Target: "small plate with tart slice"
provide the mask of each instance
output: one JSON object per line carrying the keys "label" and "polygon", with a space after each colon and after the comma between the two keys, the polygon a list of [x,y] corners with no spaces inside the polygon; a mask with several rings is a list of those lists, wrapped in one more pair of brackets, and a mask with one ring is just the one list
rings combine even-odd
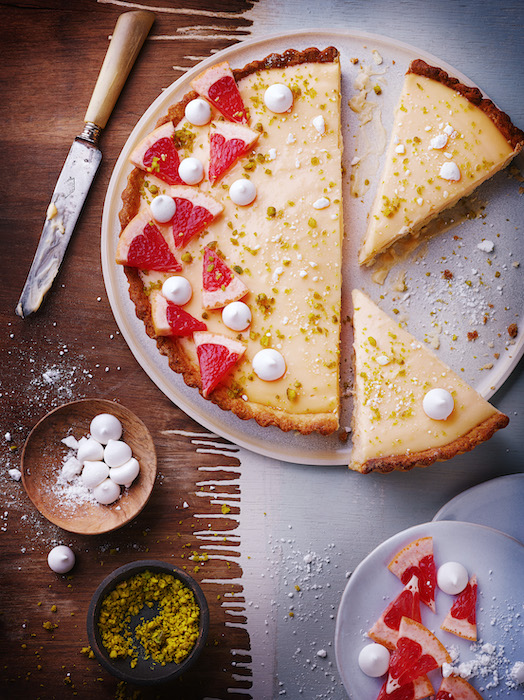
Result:
{"label": "small plate with tart slice", "polygon": [[[416,693],[412,697],[427,697],[428,678],[435,696],[444,677],[439,667],[448,653],[452,653],[452,666],[478,658],[484,644],[494,658],[498,655],[496,684],[492,687],[513,700],[522,697],[520,688],[506,684],[513,665],[524,658],[524,627],[521,590],[524,573],[524,546],[515,539],[488,527],[465,522],[433,522],[419,525],[398,533],[381,544],[362,561],[352,574],[342,596],[337,616],[335,635],[335,649],[338,668],[345,688],[351,699],[390,697],[383,685],[396,692],[395,677],[409,683],[415,682],[421,695]],[[365,675],[358,665],[360,651],[374,640],[390,646],[392,674],[376,678]],[[449,561],[460,562],[467,570],[471,581],[461,594],[448,595],[436,586],[436,573],[441,565]],[[486,699],[492,695],[481,691],[495,679],[489,670],[483,678],[479,673],[467,682]],[[421,597],[413,582],[415,575],[424,581]],[[473,634],[466,624],[474,630],[477,642],[462,638]],[[385,626],[396,629],[384,635]],[[437,665],[426,656],[436,656]],[[406,658],[398,650],[409,650]],[[456,630],[451,634],[440,626]],[[408,618],[414,612],[415,620]]]}
{"label": "small plate with tart slice", "polygon": [[[513,228],[519,223],[518,185],[501,172],[479,187],[464,216],[452,212],[448,217],[462,222],[448,233],[425,240],[426,255],[400,262],[386,279],[357,258],[366,234],[368,219],[387,158],[415,158],[427,134],[445,144],[431,153],[434,168],[459,160],[463,124],[459,118],[420,125],[424,139],[415,134],[402,139],[405,152],[386,150],[388,135],[397,134],[396,110],[408,72],[424,83],[426,101],[434,82],[450,90],[449,74],[468,86],[472,83],[457,70],[425,52],[384,37],[354,31],[295,32],[246,42],[220,52],[193,68],[164,91],[143,115],[126,143],[110,180],[102,224],[102,263],[109,299],[120,330],[139,363],[164,393],[186,413],[211,430],[255,452],[286,461],[309,464],[347,464],[350,458],[353,371],[350,290],[365,290],[389,315],[404,323],[418,340],[429,344],[486,399],[509,375],[524,350],[523,336],[515,325],[515,314],[524,304],[524,294],[515,265],[523,243]],[[245,350],[220,378],[215,374],[204,390],[195,342],[191,337],[179,337],[165,322],[159,335],[151,318],[151,292],[159,292],[167,276],[180,274],[190,279],[194,294],[184,309],[215,336],[224,337],[221,349],[233,341],[243,343]],[[242,299],[252,311],[252,326],[239,332],[224,327],[220,306],[204,304],[203,260],[205,247],[216,250],[227,267],[247,289]],[[183,224],[152,222],[150,208],[159,194],[176,199],[180,212],[196,212],[199,206],[188,190],[216,200],[213,211],[206,205],[194,227],[184,213]],[[252,368],[257,351],[270,347],[282,355],[286,373],[263,380]],[[428,215],[426,198],[445,197],[432,211],[435,215],[461,193],[456,178],[444,191],[430,173],[431,185],[413,206]],[[284,111],[270,110],[263,100],[267,87],[282,85],[292,93],[292,106]],[[204,178],[194,185],[182,184],[176,165],[197,158],[203,167]],[[207,100],[212,109],[209,122],[199,126],[185,118],[186,107],[197,99]],[[229,193],[233,184],[243,179],[255,185],[256,197],[247,205],[234,203]],[[509,146],[486,171],[490,176],[520,148],[518,130],[507,139]],[[394,195],[380,210],[387,220],[403,206],[402,195]],[[473,215],[474,210],[499,233],[494,245]],[[469,86],[456,110],[466,112],[479,93]],[[151,255],[151,243],[161,236],[169,241],[162,255]],[[463,183],[472,178],[464,164],[461,173]],[[451,164],[441,172],[457,178]],[[151,270],[153,264],[166,265],[171,269]],[[506,299],[504,289],[512,287],[512,299]],[[224,300],[229,300],[229,289],[224,282]],[[515,209],[515,215],[508,224],[508,211]]]}

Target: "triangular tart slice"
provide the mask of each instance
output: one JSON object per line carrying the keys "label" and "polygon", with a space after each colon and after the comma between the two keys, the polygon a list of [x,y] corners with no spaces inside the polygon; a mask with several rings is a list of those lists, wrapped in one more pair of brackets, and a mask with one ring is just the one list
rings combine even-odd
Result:
{"label": "triangular tart slice", "polygon": [[174,140],[175,128],[173,122],[169,121],[150,132],[135,148],[130,155],[130,161],[137,167],[159,178],[170,185],[184,184],[178,173],[180,158]]}
{"label": "triangular tart slice", "polygon": [[407,72],[396,111],[382,175],[370,214],[367,231],[359,255],[359,264],[371,265],[377,256],[402,237],[416,234],[442,211],[450,207],[472,192],[483,182],[505,167],[524,145],[524,133],[513,125],[507,115],[501,111],[476,88],[465,86],[439,68],[431,66],[419,59],[412,62]]}
{"label": "triangular tart slice", "polygon": [[441,629],[471,641],[476,641],[477,637],[476,614],[477,592],[477,579],[474,574],[463,591],[456,598],[450,610],[441,625]]}
{"label": "triangular tart slice", "polygon": [[443,679],[439,689],[433,700],[483,700],[482,696],[464,679],[459,676],[452,675]]}
{"label": "triangular tart slice", "polygon": [[423,537],[411,542],[394,556],[388,565],[388,569],[406,585],[413,576],[417,577],[419,596],[421,601],[427,605],[435,613],[435,590],[437,578],[437,572],[433,552],[433,542],[432,537]]}
{"label": "triangular tart slice", "polygon": [[433,633],[419,622],[403,617],[400,624],[396,650],[391,654],[386,689],[388,695],[399,688],[411,682],[437,668],[441,667],[444,662],[451,663],[451,657],[445,648]]}
{"label": "triangular tart slice", "polygon": [[203,259],[203,280],[202,303],[205,309],[214,309],[223,308],[227,304],[240,299],[246,295],[249,290],[243,282],[211,248],[205,245]]}
{"label": "triangular tart slice", "polygon": [[419,589],[417,576],[413,575],[399,595],[390,603],[369,631],[368,636],[376,642],[385,646],[391,650],[395,649],[398,638],[398,633],[402,617],[406,617],[421,622]]}
{"label": "triangular tart slice", "polygon": [[227,375],[241,358],[245,351],[245,346],[237,340],[218,334],[206,331],[196,331],[193,337],[196,346],[201,378],[203,396],[207,397]]}
{"label": "triangular tart slice", "polygon": [[221,62],[207,69],[191,82],[192,88],[211,103],[215,107],[230,121],[243,124],[248,124],[248,119],[247,112],[234,77],[232,70],[227,62]]}
{"label": "triangular tart slice", "polygon": [[223,210],[224,206],[209,195],[189,187],[172,187],[165,193],[174,199],[176,207],[174,217],[169,223],[172,228],[174,245],[178,249],[186,247],[190,240],[205,229]]}
{"label": "triangular tart slice", "polygon": [[[405,470],[442,461],[472,449],[509,423],[509,419],[484,399],[426,347],[376,306],[368,296],[358,290],[353,290],[354,313],[353,317],[355,370],[354,403],[352,423],[353,439],[350,468],[360,472]],[[427,393],[433,389],[440,389],[452,403],[452,410],[446,419],[429,418],[422,405]]]}
{"label": "triangular tart slice", "polygon": [[181,307],[166,299],[160,291],[156,290],[152,290],[150,295],[151,311],[151,317],[156,336],[172,336],[185,337],[190,336],[196,331],[207,331],[207,325],[202,321],[198,320]]}
{"label": "triangular tart slice", "polygon": [[241,125],[224,122],[213,122],[209,135],[209,160],[208,177],[212,184],[216,183],[242,156],[249,152],[252,147],[259,137],[260,133]]}
{"label": "triangular tart slice", "polygon": [[154,220],[150,210],[146,207],[133,218],[122,232],[117,244],[116,263],[144,270],[152,270],[162,272],[178,272],[183,268],[175,258],[161,229]]}
{"label": "triangular tart slice", "polygon": [[377,700],[423,700],[434,693],[433,687],[427,675],[423,675],[388,694],[386,690],[387,686],[387,681],[385,681],[377,697]]}

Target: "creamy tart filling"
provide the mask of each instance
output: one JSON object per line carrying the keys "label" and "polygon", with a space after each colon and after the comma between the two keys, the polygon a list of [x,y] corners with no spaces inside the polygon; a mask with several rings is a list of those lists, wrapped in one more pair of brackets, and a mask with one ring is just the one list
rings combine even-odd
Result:
{"label": "creamy tart filling", "polygon": [[[206,177],[198,186],[199,190],[209,194],[224,206],[223,213],[176,255],[183,268],[180,273],[190,281],[193,292],[191,300],[183,309],[206,323],[209,331],[231,336],[247,344],[245,356],[226,382],[231,393],[242,400],[294,414],[332,414],[336,428],[339,405],[339,351],[342,219],[340,105],[340,69],[337,61],[330,63],[303,63],[282,68],[261,70],[237,81],[240,93],[250,113],[250,127],[261,134],[251,153],[241,159],[213,186]],[[205,245],[212,245],[250,290],[242,300],[251,309],[252,323],[246,331],[236,333],[223,324],[222,309],[202,310],[202,254]],[[183,134],[186,146],[180,154],[181,158],[195,156],[204,164],[209,163],[209,125],[195,126],[184,119],[174,127]],[[265,348],[277,349],[285,360],[287,370],[281,379],[263,382],[253,370],[252,361],[257,352]],[[293,93],[293,106],[285,113],[273,113],[264,103],[265,90],[273,84],[285,84]],[[155,196],[169,193],[170,187],[153,174],[148,174],[141,190],[140,208],[150,204]],[[237,180],[247,180],[256,190],[255,200],[249,205],[235,205],[228,192]],[[141,272],[146,294],[159,287],[170,274]],[[180,340],[186,353],[197,362],[193,339]],[[219,116],[213,109],[213,120]]]}

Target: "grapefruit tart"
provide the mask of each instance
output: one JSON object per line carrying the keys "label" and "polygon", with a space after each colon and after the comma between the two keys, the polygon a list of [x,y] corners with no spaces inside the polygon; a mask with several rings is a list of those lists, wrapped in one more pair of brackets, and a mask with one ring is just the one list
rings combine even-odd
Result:
{"label": "grapefruit tart", "polygon": [[365,473],[373,471],[386,472],[411,469],[415,466],[426,466],[472,449],[509,423],[509,419],[484,399],[460,378],[443,362],[375,305],[368,296],[358,290],[353,290],[354,314],[353,318],[355,371],[353,425],[353,448],[349,465],[351,469]]}
{"label": "grapefruit tart", "polygon": [[367,231],[359,255],[359,264],[371,265],[379,255],[402,237],[418,235],[423,227],[445,210],[473,192],[480,184],[505,167],[524,146],[524,133],[513,125],[508,116],[496,107],[492,101],[483,97],[479,89],[466,86],[440,69],[418,59],[411,63],[407,72],[396,111],[382,175],[369,216]]}
{"label": "grapefruit tart", "polygon": [[342,205],[341,184],[340,71],[338,51],[331,47],[324,49],[288,50],[233,71],[225,61],[211,66],[192,81],[193,90],[172,106],[151,132],[135,146],[129,159],[134,166],[124,193],[117,261],[124,266],[137,315],[172,368],[209,400],[245,419],[255,418],[262,426],[275,425],[285,431],[332,433],[339,425],[339,355],[341,280]]}

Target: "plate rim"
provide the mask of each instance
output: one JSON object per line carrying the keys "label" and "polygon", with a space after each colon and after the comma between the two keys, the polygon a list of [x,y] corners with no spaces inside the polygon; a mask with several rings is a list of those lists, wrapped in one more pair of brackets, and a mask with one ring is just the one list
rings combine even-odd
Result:
{"label": "plate rim", "polygon": [[[117,305],[117,288],[115,264],[109,253],[111,222],[115,200],[121,193],[116,191],[118,181],[131,170],[127,157],[140,132],[150,128],[149,121],[173,99],[172,95],[186,86],[194,75],[232,55],[238,54],[257,46],[274,42],[311,37],[315,44],[330,42],[333,37],[384,44],[437,64],[467,84],[481,88],[466,75],[438,57],[413,45],[388,36],[352,29],[347,30],[322,28],[317,31],[305,29],[282,33],[276,33],[244,40],[219,51],[194,65],[175,80],[156,97],[139,119],[128,136],[113,168],[104,201],[101,228],[101,260],[104,283],[113,315],[129,349],[141,368],[166,397],[194,420],[208,430],[256,454],[290,463],[315,466],[336,466],[347,465],[351,452],[351,446],[347,447],[347,443],[340,443],[340,450],[332,446],[322,452],[303,446],[301,455],[296,453],[296,448],[290,447],[288,453],[283,450],[284,445],[279,444],[275,450],[265,446],[270,442],[248,435],[243,428],[244,422],[238,417],[234,426],[222,426],[219,414],[210,418],[206,417],[207,402],[199,407],[199,400],[204,401],[196,391],[194,402],[183,395],[184,386],[179,387],[165,378],[162,371],[156,366],[152,367],[147,354],[134,336],[129,324],[129,317],[135,318],[135,309],[129,298],[123,302],[129,310],[125,315]],[[522,333],[511,362],[505,365],[500,374],[482,395],[488,400],[512,374],[524,353],[524,335]],[[177,375],[182,383],[183,378]]]}

